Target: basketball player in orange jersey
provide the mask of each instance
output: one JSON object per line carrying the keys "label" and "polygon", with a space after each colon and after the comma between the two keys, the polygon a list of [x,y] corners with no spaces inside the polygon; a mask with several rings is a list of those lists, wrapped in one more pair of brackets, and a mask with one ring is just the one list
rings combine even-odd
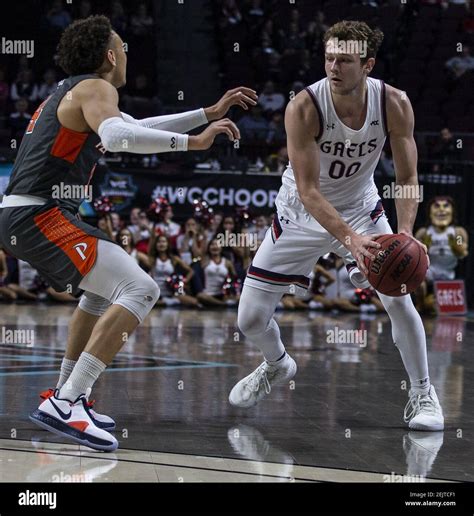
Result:
{"label": "basketball player in orange jersey", "polygon": [[[118,109],[118,88],[125,84],[127,59],[121,39],[105,16],[93,16],[73,23],[64,31],[58,49],[59,62],[69,77],[59,83],[58,88],[36,111],[25,133],[0,210],[0,244],[11,254],[32,264],[57,291],[67,290],[77,296],[83,294],[71,321],[67,349],[56,390],[43,393],[44,400],[30,418],[37,424],[51,431],[98,450],[112,451],[118,447],[117,439],[107,431],[116,427],[111,417],[97,414],[87,400],[93,384],[125,343],[127,338],[144,319],[159,298],[159,287],[123,249],[99,230],[77,219],[76,215],[91,180],[95,164],[103,151],[142,153],[153,153],[208,149],[218,134],[226,134],[231,141],[240,137],[238,129],[228,118],[214,122],[197,136],[188,136],[185,132],[224,116],[232,104],[247,109],[257,98],[253,90],[242,87],[228,92],[212,107],[179,114],[136,120]],[[68,191],[64,186],[84,187],[76,196],[67,198],[57,192]]]}
{"label": "basketball player in orange jersey", "polygon": [[[374,258],[371,248],[380,248],[373,235],[392,233],[373,179],[373,175],[387,135],[390,139],[396,170],[396,180],[399,185],[417,185],[417,151],[413,135],[414,117],[411,105],[404,92],[369,77],[383,34],[378,30],[371,30],[364,22],[342,21],[331,27],[326,33],[325,78],[307,87],[288,104],[285,117],[290,162],[282,178],[282,185],[276,200],[277,214],[248,271],[239,305],[238,322],[240,330],[262,350],[265,360],[255,371],[236,384],[229,395],[230,404],[240,407],[251,407],[271,391],[272,386],[293,378],[297,368],[281,341],[279,328],[272,315],[283,293],[308,288],[309,275],[318,258],[331,251],[344,259],[355,287],[368,287],[364,257]],[[410,429],[435,431],[444,429],[444,418],[434,387],[430,384],[427,361],[426,338],[422,322],[409,295],[390,297],[378,294],[391,320],[393,339],[400,351],[411,385],[404,417]],[[411,236],[417,209],[416,197],[396,200],[398,232]]]}

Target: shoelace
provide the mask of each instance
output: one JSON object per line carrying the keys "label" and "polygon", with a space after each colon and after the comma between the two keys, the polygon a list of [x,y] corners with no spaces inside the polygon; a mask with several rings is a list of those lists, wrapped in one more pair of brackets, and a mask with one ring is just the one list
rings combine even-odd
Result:
{"label": "shoelace", "polygon": [[[40,398],[43,399],[47,399],[52,396],[53,396],[54,392],[54,389],[49,389],[46,391],[42,391],[44,392],[40,393]],[[93,408],[96,401],[95,399],[93,400],[86,400],[87,407],[91,409]]]}
{"label": "shoelace", "polygon": [[422,411],[428,414],[433,414],[433,415],[437,413],[436,406],[435,402],[429,393],[425,395],[418,394],[414,393],[410,397],[405,408],[404,413],[404,421],[408,422],[420,412]]}
{"label": "shoelace", "polygon": [[269,394],[271,391],[271,386],[268,379],[267,374],[267,364],[264,363],[256,370],[253,376],[250,380],[248,385],[250,389],[254,392],[258,392],[262,379],[264,384],[266,394]]}

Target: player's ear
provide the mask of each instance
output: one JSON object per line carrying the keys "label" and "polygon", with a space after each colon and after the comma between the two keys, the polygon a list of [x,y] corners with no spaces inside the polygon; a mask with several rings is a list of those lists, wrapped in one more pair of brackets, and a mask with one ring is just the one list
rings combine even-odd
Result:
{"label": "player's ear", "polygon": [[369,75],[375,64],[375,59],[373,58],[369,58],[364,65],[364,69]]}

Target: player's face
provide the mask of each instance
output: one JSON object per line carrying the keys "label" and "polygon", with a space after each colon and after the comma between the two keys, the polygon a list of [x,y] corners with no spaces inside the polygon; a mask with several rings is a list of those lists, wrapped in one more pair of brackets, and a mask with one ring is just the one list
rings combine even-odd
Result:
{"label": "player's face", "polygon": [[434,226],[441,227],[445,227],[449,226],[452,222],[453,216],[453,208],[450,202],[446,200],[440,200],[434,202],[431,206],[430,211],[430,215],[431,221]]}
{"label": "player's face", "polygon": [[[352,92],[355,88],[359,86],[366,76],[359,54],[352,54],[325,52],[325,69],[327,77],[330,81],[331,91],[336,94],[342,95],[346,95]],[[333,48],[337,47],[334,43]],[[332,42],[329,39],[328,43]]]}

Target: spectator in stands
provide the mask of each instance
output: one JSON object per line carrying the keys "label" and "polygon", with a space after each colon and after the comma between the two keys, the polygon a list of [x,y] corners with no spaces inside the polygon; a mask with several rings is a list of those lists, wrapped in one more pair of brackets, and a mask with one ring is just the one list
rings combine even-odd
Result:
{"label": "spectator in stands", "polygon": [[33,72],[29,69],[27,70],[21,70],[18,74],[16,81],[11,86],[10,96],[13,101],[17,101],[21,98],[26,98],[30,102],[35,103],[38,99],[38,86],[34,83],[33,76]]}
{"label": "spectator in stands", "polygon": [[204,253],[207,245],[207,240],[201,225],[199,225],[195,219],[191,217],[185,223],[184,228],[184,232],[177,237],[176,247],[182,259],[185,263],[190,264],[195,260],[200,259]]}
{"label": "spectator in stands", "polygon": [[176,240],[177,236],[181,233],[181,226],[177,223],[172,220],[174,215],[172,206],[169,206],[166,210],[164,216],[164,220],[156,225],[157,229],[161,230],[161,233],[167,236],[168,238]]}
{"label": "spectator in stands", "polygon": [[[189,285],[194,273],[190,266],[177,256],[172,255],[168,238],[163,235],[156,236],[154,233],[150,240],[150,246],[148,254],[148,266],[152,277],[160,288],[160,297],[155,306],[170,306],[180,304],[187,306],[198,306],[198,300],[189,294]],[[174,277],[182,275],[182,286],[175,291],[170,284]]]}
{"label": "spectator in stands", "polygon": [[120,0],[114,0],[111,5],[111,12],[110,17],[111,23],[115,30],[120,34],[125,33],[127,29],[128,21],[127,17],[125,13],[124,8]]}
{"label": "spectator in stands", "polygon": [[268,122],[264,117],[262,113],[262,109],[260,105],[257,105],[250,108],[249,112],[242,117],[237,123],[243,140],[251,140],[264,141],[268,132],[269,126]]}
{"label": "spectator in stands", "polygon": [[131,223],[128,227],[133,236],[134,242],[140,249],[142,252],[144,246],[143,242],[146,242],[145,251],[147,248],[148,240],[151,234],[151,224],[145,211],[135,207],[131,210],[130,217],[130,221]]}
{"label": "spectator in stands", "polygon": [[474,70],[474,57],[471,56],[470,49],[467,45],[463,45],[462,51],[460,57],[459,55],[451,58],[445,63],[446,68],[450,71],[454,78],[457,79],[463,75],[466,71]]}
{"label": "spectator in stands", "polygon": [[46,19],[49,26],[52,30],[62,31],[72,22],[72,18],[67,10],[63,8],[62,1],[60,0],[53,0],[51,8],[46,15]]}
{"label": "spectator in stands", "polygon": [[286,141],[286,135],[283,115],[279,111],[272,114],[272,118],[269,124],[269,129],[267,134],[266,143],[270,145],[280,144]]}
{"label": "spectator in stands", "polygon": [[23,137],[25,131],[28,125],[32,115],[27,112],[28,108],[28,102],[26,98],[21,98],[15,102],[15,111],[10,114],[8,121],[8,126],[11,132],[10,135],[11,139],[17,140],[17,149]]}
{"label": "spectator in stands", "polygon": [[[77,14],[75,14],[74,18],[77,19],[81,19],[89,17],[92,13],[92,8],[91,1],[89,0],[81,0]],[[113,28],[116,29],[116,27]]]}
{"label": "spectator in stands", "polygon": [[57,88],[56,73],[54,69],[50,68],[44,73],[43,77],[43,81],[39,87],[38,92],[38,99],[43,102],[47,97],[54,93]]}
{"label": "spectator in stands", "polygon": [[118,232],[114,231],[111,215],[110,213],[104,213],[99,217],[97,225],[99,229],[105,233],[110,239],[114,240],[117,233]]}
{"label": "spectator in stands", "polygon": [[9,96],[9,86],[7,82],[5,80],[5,70],[0,68],[0,114],[5,113]]}
{"label": "spectator in stands", "polygon": [[247,13],[249,17],[257,19],[259,23],[263,18],[265,16],[265,12],[262,5],[262,0],[251,0],[251,4],[250,5]]}
{"label": "spectator in stands", "polygon": [[236,0],[224,0],[222,11],[222,16],[226,23],[226,25],[235,25],[239,24],[242,20],[242,15],[237,5]]}
{"label": "spectator in stands", "polygon": [[277,153],[270,154],[267,158],[265,162],[265,169],[264,167],[265,172],[277,172],[282,175],[288,164],[289,159],[288,157],[287,146],[282,146]]}
{"label": "spectator in stands", "polygon": [[207,251],[201,262],[200,273],[199,275],[202,282],[202,286],[197,295],[197,299],[205,306],[218,306],[235,305],[239,295],[228,295],[223,293],[224,282],[228,276],[236,278],[236,272],[232,262],[224,257],[222,253],[222,249],[217,239],[214,239],[209,242]]}
{"label": "spectator in stands", "polygon": [[115,235],[122,229],[123,225],[123,221],[121,217],[118,213],[114,212],[111,212],[110,217],[111,217],[112,225],[113,230]]}
{"label": "spectator in stands", "polygon": [[5,299],[12,301],[16,300],[17,296],[15,292],[6,285],[5,281],[8,275],[8,270],[6,256],[2,248],[0,248],[0,296]]}
{"label": "spectator in stands", "polygon": [[130,24],[132,35],[140,37],[147,36],[151,35],[151,31],[153,27],[154,22],[152,17],[148,13],[148,9],[145,3],[139,4],[135,13],[131,17]]}
{"label": "spectator in stands", "polygon": [[261,94],[259,94],[258,103],[262,108],[265,113],[271,113],[282,110],[285,105],[285,98],[282,93],[275,92],[275,84],[271,81],[267,81]]}
{"label": "spectator in stands", "polygon": [[445,127],[440,131],[440,135],[438,140],[433,147],[431,151],[431,159],[438,161],[433,166],[432,172],[451,172],[454,166],[450,162],[460,159],[462,150],[458,148],[454,136],[449,128]]}
{"label": "spectator in stands", "polygon": [[160,102],[156,96],[154,88],[149,82],[147,76],[144,74],[138,74],[130,85],[127,85],[127,89],[122,99],[124,107],[124,111],[133,116],[139,118],[143,118],[159,112],[160,108]]}
{"label": "spectator in stands", "polygon": [[280,40],[282,44],[282,48],[285,48],[285,50],[292,50],[296,51],[305,49],[305,44],[304,33],[301,33],[298,21],[294,20],[289,24],[289,30],[286,32],[282,30],[280,32]]}
{"label": "spectator in stands", "polygon": [[224,217],[224,215],[220,210],[219,212],[215,212],[212,219],[209,227],[205,232],[206,236],[206,240],[209,241],[213,238],[222,222]]}
{"label": "spectator in stands", "polygon": [[295,96],[305,88],[305,84],[301,81],[294,81],[291,86],[290,89],[291,92],[293,92],[293,96]]}
{"label": "spectator in stands", "polygon": [[148,271],[148,256],[146,253],[140,252],[135,247],[132,234],[129,229],[125,228],[119,231],[116,236],[115,240],[121,248],[125,250],[130,256],[136,260],[139,265],[143,268]]}

